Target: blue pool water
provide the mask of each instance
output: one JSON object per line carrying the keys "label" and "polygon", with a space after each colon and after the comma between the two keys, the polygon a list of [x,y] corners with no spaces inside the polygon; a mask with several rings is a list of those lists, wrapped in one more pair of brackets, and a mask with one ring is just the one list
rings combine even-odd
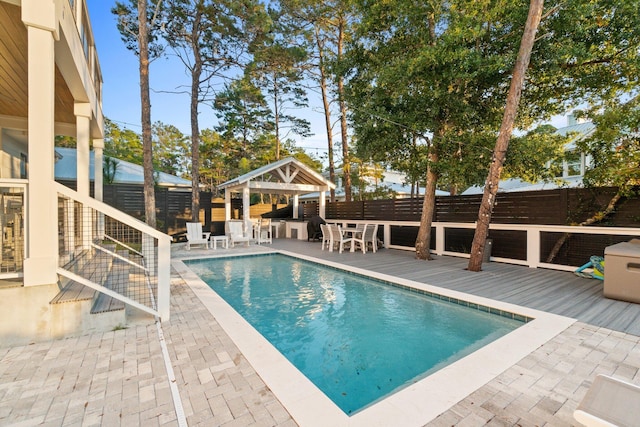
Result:
{"label": "blue pool water", "polygon": [[517,328],[523,322],[402,289],[383,282],[279,254],[244,257],[185,261],[189,267],[269,341],[294,365],[347,414],[352,414],[397,389],[404,387],[461,358]]}

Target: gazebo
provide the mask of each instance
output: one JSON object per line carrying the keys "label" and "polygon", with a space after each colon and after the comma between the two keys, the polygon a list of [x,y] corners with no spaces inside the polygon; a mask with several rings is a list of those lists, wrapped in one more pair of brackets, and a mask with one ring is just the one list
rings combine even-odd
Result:
{"label": "gazebo", "polygon": [[319,205],[319,214],[321,218],[325,216],[325,193],[335,188],[335,184],[328,180],[308,166],[293,157],[288,157],[259,168],[219,185],[218,189],[225,191],[225,220],[231,220],[231,193],[241,193],[243,201],[243,218],[248,219],[250,215],[250,193],[275,194],[287,194],[293,196],[293,218],[298,219],[298,213],[299,195],[316,192],[320,192]]}

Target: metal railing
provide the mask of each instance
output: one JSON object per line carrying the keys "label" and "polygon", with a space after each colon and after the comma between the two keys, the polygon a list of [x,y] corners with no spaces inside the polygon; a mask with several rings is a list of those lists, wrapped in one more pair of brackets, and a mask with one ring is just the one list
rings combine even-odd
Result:
{"label": "metal railing", "polygon": [[24,239],[25,235],[25,205],[27,186],[26,180],[0,180],[0,278],[18,278],[22,276],[25,250],[24,249],[25,243]]}
{"label": "metal railing", "polygon": [[60,275],[89,287],[146,312],[160,317],[163,321],[169,319],[170,245],[171,237],[160,232],[110,206],[88,197],[83,196],[60,184],[56,184],[58,199],[59,257],[57,270]]}
{"label": "metal railing", "polygon": [[[609,243],[600,242],[590,246],[587,250],[600,253],[588,253],[592,255],[603,255],[605,245],[628,240],[634,237],[640,237],[640,228],[620,227],[592,227],[509,224],[491,224],[489,235],[500,233],[511,233],[505,238],[512,247],[507,250],[501,250],[501,256],[492,256],[490,260],[494,261],[527,266],[531,268],[545,268],[566,271],[574,271],[580,264],[572,263],[564,264],[557,261],[547,262],[546,258],[551,251],[551,247],[561,236],[566,234],[576,237],[582,237],[586,240],[596,240],[597,238],[608,237]],[[469,258],[470,242],[476,227],[475,223],[432,222],[432,239],[431,252],[437,255],[444,255]],[[387,248],[414,251],[415,236],[420,225],[419,221],[394,221],[327,219],[327,221],[344,225],[366,223],[372,223],[379,224],[381,231],[381,239]],[[466,232],[467,241],[465,245],[457,246],[451,243],[456,233],[462,230]],[[494,255],[496,249],[494,241]],[[400,245],[397,241],[403,241]]]}

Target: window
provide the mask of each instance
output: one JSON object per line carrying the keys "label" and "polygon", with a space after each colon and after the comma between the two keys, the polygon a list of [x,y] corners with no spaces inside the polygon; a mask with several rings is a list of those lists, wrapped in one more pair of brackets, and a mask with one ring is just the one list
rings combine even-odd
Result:
{"label": "window", "polygon": [[575,152],[570,152],[566,153],[565,157],[566,167],[566,171],[565,176],[578,176],[582,175],[582,158],[581,153],[573,151]]}

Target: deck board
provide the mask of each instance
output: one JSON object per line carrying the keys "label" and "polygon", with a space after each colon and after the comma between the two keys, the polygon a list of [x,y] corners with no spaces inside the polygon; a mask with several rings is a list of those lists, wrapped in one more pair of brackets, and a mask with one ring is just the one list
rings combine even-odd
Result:
{"label": "deck board", "polygon": [[342,254],[320,250],[320,243],[283,239],[274,239],[272,248],[290,251],[376,272],[514,304],[565,316],[596,326],[600,326],[623,332],[640,335],[640,304],[608,299],[603,296],[603,281],[578,277],[574,273],[544,269],[533,269],[526,267],[495,262],[483,263],[483,271],[475,273],[466,270],[468,259],[446,256],[435,256],[433,261],[416,260],[414,252],[397,250],[381,249],[376,253],[346,252]]}

